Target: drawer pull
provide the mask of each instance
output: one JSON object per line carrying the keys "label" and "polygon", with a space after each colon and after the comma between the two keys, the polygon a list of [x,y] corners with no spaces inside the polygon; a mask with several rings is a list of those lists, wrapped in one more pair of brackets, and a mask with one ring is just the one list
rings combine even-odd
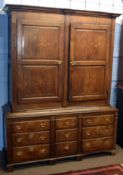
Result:
{"label": "drawer pull", "polygon": [[90,136],[90,134],[91,133],[87,132],[87,136]]}
{"label": "drawer pull", "polygon": [[42,128],[46,127],[46,123],[40,123],[41,128]]}
{"label": "drawer pull", "polygon": [[47,138],[43,136],[40,136],[40,140],[43,141]]}
{"label": "drawer pull", "polygon": [[22,156],[23,151],[22,153],[22,151],[18,151],[17,154],[17,156]]}
{"label": "drawer pull", "polygon": [[46,152],[46,148],[42,148],[41,150],[40,148],[40,153],[43,154]]}
{"label": "drawer pull", "polygon": [[93,122],[91,120],[87,120],[87,123],[90,124]]}
{"label": "drawer pull", "polygon": [[70,133],[66,133],[65,136],[67,138],[71,137],[70,136]]}
{"label": "drawer pull", "polygon": [[32,139],[34,136],[34,134],[32,133],[29,134],[29,139]]}
{"label": "drawer pull", "polygon": [[22,142],[22,138],[18,138],[16,141],[19,143],[21,143]]}
{"label": "drawer pull", "polygon": [[91,147],[91,144],[90,143],[86,143],[86,147],[89,148]]}
{"label": "drawer pull", "polygon": [[32,148],[31,146],[29,149],[30,152],[33,152],[34,150],[33,146]]}
{"label": "drawer pull", "polygon": [[66,121],[65,124],[67,127],[69,125],[69,121]]}
{"label": "drawer pull", "polygon": [[69,145],[66,145],[64,148],[65,151],[68,151],[70,149]]}
{"label": "drawer pull", "polygon": [[17,130],[21,130],[21,126],[17,125],[19,126],[16,126]]}

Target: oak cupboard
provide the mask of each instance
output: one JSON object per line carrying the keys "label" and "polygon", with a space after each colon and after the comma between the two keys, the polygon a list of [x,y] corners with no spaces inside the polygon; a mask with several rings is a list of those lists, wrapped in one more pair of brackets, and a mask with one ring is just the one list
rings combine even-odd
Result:
{"label": "oak cupboard", "polygon": [[4,107],[4,113],[6,136],[5,134],[6,142],[5,146],[7,161],[7,168],[10,170],[16,165],[47,160],[51,162],[62,158],[71,157],[76,157],[79,159],[84,155],[97,152],[110,152],[114,153],[116,142],[117,110],[109,105],[111,78],[112,56],[115,19],[119,14],[104,13],[100,12],[78,11],[73,10],[35,7],[8,5],[4,8],[7,12],[9,17],[9,64],[9,104]]}

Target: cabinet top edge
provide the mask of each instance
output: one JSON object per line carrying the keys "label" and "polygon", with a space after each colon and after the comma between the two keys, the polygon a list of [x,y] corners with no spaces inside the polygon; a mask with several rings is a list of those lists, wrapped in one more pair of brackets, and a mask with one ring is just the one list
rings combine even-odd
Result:
{"label": "cabinet top edge", "polygon": [[17,11],[15,12],[19,11],[24,12],[24,11],[29,12],[42,12],[53,13],[68,14],[72,14],[70,15],[74,14],[78,15],[91,16],[100,16],[112,18],[115,18],[121,15],[120,13],[110,13],[106,12],[92,11],[81,10],[67,9],[54,8],[50,7],[44,7],[32,6],[18,5],[6,4],[3,9],[3,10],[9,14],[14,11]]}

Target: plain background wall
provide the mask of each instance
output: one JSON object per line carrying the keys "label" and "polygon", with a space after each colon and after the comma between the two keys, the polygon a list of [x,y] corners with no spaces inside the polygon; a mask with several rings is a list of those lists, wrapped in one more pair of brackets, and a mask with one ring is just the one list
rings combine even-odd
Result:
{"label": "plain background wall", "polygon": [[[0,6],[1,10],[2,8],[5,4],[14,4],[25,5],[44,6],[49,7],[68,8],[84,10],[89,10],[98,11],[122,13],[123,11],[123,5],[121,0],[93,0],[93,3],[92,0],[28,0],[0,0]],[[4,12],[0,11],[0,150],[4,149],[3,148],[3,116],[2,107],[8,100],[8,69],[7,71],[8,63],[8,24],[8,20],[7,16]],[[123,72],[121,68],[119,72],[119,64],[123,69],[123,53],[122,49],[123,45],[123,41],[121,40],[122,36],[121,37],[122,23],[122,15],[119,19],[118,17],[116,21],[115,34],[115,41],[113,59],[113,65],[112,80],[111,95],[110,102],[114,107],[116,103],[116,93],[117,95],[116,88],[116,84],[123,81],[123,76],[120,76]]]}

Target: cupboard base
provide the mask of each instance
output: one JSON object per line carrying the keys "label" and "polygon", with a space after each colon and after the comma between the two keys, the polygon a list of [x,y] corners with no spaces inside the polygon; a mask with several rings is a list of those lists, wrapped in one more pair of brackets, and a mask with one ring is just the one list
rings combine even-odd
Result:
{"label": "cupboard base", "polygon": [[98,107],[88,107],[84,108],[76,107],[61,108],[52,110],[43,110],[12,113],[14,112],[8,112],[4,110],[5,120],[5,128],[7,132],[5,136],[6,137],[7,159],[8,161],[7,168],[10,171],[14,165],[25,164],[29,163],[47,161],[51,164],[55,162],[59,159],[67,158],[71,158],[73,157],[80,161],[83,156],[90,154],[104,152],[109,152],[114,153],[116,142],[117,110],[109,106],[100,106]]}

